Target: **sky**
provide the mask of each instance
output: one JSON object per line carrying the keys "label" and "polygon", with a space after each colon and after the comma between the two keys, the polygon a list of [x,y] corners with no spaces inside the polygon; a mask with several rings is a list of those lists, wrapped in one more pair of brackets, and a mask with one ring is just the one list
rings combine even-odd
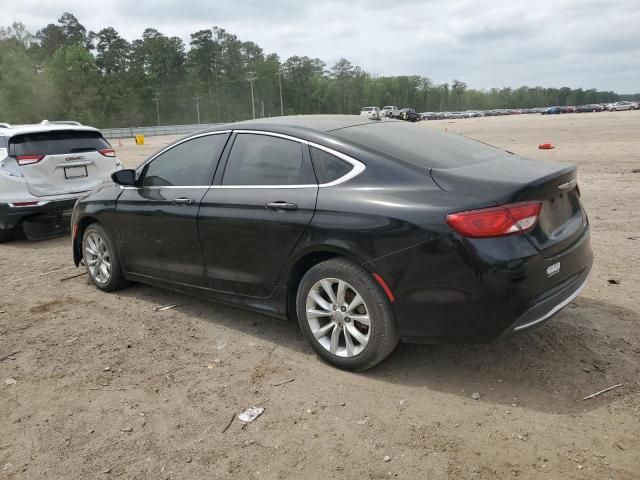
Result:
{"label": "sky", "polygon": [[2,8],[2,25],[20,21],[33,31],[55,21],[65,11],[72,12],[89,31],[111,26],[129,40],[139,38],[146,27],[152,27],[169,36],[180,36],[188,47],[190,33],[217,25],[236,35],[243,41],[254,41],[268,53],[277,53],[283,61],[291,55],[318,57],[330,66],[343,56],[373,75],[425,75],[438,84],[459,78],[473,88],[530,86],[588,88],[626,93],[640,92],[640,0],[436,0],[311,0],[100,0],[92,2],[76,0],[8,0]]}

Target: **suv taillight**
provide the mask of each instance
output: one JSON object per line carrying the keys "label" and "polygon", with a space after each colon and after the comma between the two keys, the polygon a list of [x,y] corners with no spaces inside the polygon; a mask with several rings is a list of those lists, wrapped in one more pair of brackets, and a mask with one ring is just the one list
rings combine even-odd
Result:
{"label": "suv taillight", "polygon": [[19,165],[28,165],[33,164],[38,162],[44,158],[44,155],[17,155],[16,158]]}
{"label": "suv taillight", "polygon": [[454,231],[466,237],[477,238],[486,238],[522,234],[532,229],[537,223],[542,204],[538,202],[523,202],[495,207],[454,213],[446,216],[445,221]]}
{"label": "suv taillight", "polygon": [[101,154],[106,157],[116,157],[116,153],[114,149],[102,149],[98,151]]}

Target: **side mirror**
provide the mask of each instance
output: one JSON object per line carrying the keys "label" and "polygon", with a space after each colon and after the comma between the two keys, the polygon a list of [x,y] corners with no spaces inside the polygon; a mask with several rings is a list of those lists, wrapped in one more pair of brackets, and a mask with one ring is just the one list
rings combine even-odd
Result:
{"label": "side mirror", "polygon": [[119,185],[126,186],[136,186],[136,171],[132,169],[124,169],[112,173],[111,177],[114,182]]}

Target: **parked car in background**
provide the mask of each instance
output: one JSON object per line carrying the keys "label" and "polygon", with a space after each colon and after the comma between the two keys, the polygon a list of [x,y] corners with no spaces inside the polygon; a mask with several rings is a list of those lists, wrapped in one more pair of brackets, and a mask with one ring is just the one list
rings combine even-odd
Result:
{"label": "parked car in background", "polygon": [[0,243],[13,239],[18,227],[22,226],[28,238],[47,238],[66,229],[69,223],[64,214],[70,214],[76,199],[85,194],[114,172],[122,168],[114,150],[97,129],[71,121],[44,121],[39,124],[31,125],[12,125],[0,122]]}
{"label": "parked car in background", "polygon": [[421,120],[437,120],[443,118],[443,116],[441,112],[424,112],[420,113]]}
{"label": "parked car in background", "polygon": [[420,120],[421,119],[418,113],[412,108],[402,108],[398,116],[399,119],[412,122],[416,122]]}
{"label": "parked car in background", "polygon": [[581,105],[577,107],[576,107],[575,111],[579,113],[590,112],[598,112],[606,110],[601,105],[597,104],[588,104],[586,105]]}
{"label": "parked car in background", "polygon": [[74,208],[72,252],[76,267],[83,260],[89,277],[99,290],[114,291],[136,281],[207,297],[280,317],[297,318],[301,330],[320,357],[338,367],[353,370],[369,369],[392,352],[400,338],[407,342],[487,342],[540,325],[572,301],[585,286],[593,260],[588,219],[580,201],[574,164],[532,161],[462,136],[390,120],[364,122],[360,116],[323,115],[282,117],[226,124],[182,138],[147,160],[135,170],[122,170],[79,201]]}
{"label": "parked car in background", "polygon": [[382,117],[397,118],[399,115],[399,110],[397,106],[384,106],[380,111],[380,116]]}
{"label": "parked car in background", "polygon": [[552,106],[554,107],[549,107],[540,113],[544,115],[559,114],[563,113],[562,107],[556,106]]}
{"label": "parked car in background", "polygon": [[379,118],[380,116],[380,111],[379,107],[362,107],[360,114],[362,116],[364,116],[370,118]]}
{"label": "parked car in background", "polygon": [[628,101],[621,101],[610,104],[607,109],[610,111],[615,111],[634,110],[638,109],[638,104],[634,102]]}

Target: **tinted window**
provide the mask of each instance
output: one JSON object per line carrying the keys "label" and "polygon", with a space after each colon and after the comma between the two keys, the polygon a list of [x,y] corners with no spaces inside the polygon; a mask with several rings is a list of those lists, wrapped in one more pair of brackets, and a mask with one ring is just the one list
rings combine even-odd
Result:
{"label": "tinted window", "polygon": [[35,154],[50,155],[76,153],[100,150],[106,148],[111,148],[109,144],[102,136],[99,132],[85,131],[53,131],[51,132],[42,132],[13,136],[11,142],[14,146],[14,155],[30,155]]}
{"label": "tinted window", "polygon": [[7,143],[6,142],[6,137],[4,137],[0,136],[0,148],[6,148]]}
{"label": "tinted window", "polygon": [[305,159],[303,153],[303,144],[293,141],[272,136],[253,134],[238,134],[233,145],[224,174],[223,184],[228,185],[293,185],[312,184],[316,183],[311,166]]}
{"label": "tinted window", "polygon": [[434,128],[400,122],[386,122],[356,126],[333,131],[332,134],[376,151],[384,155],[404,161],[421,168],[455,168],[497,159],[509,156],[508,152],[454,133],[445,133]]}
{"label": "tinted window", "polygon": [[329,183],[347,174],[353,167],[352,165],[345,161],[320,149],[311,146],[311,153],[317,177],[320,184]]}
{"label": "tinted window", "polygon": [[142,186],[187,186],[210,185],[213,174],[213,160],[217,161],[228,136],[224,134],[218,134],[195,138],[179,144],[155,158],[145,169],[144,177],[142,182]]}

